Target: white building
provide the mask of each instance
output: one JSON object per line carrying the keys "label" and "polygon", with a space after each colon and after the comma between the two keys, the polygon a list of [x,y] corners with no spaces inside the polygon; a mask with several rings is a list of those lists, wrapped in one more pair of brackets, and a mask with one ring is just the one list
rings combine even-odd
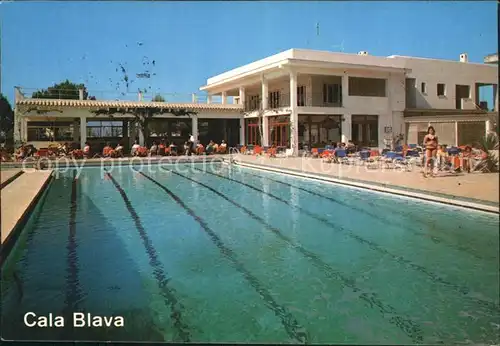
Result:
{"label": "white building", "polygon": [[[460,145],[476,141],[490,129],[492,120],[498,118],[498,66],[469,63],[466,54],[462,54],[457,61],[450,61],[399,56],[377,57],[364,52],[349,54],[299,49],[291,49],[286,51],[229,71],[209,79],[201,89],[213,95],[234,96],[245,108],[245,143],[259,142],[261,138],[264,146],[272,144],[290,146],[296,152],[301,146],[320,147],[327,143],[351,140],[360,145],[379,148],[399,134],[403,134],[407,144],[420,143],[429,124],[434,126],[442,142],[451,145]],[[488,85],[493,87],[494,112],[485,111],[485,104],[480,102],[478,89]],[[263,135],[259,135],[260,116],[262,120]]]}
{"label": "white building", "polygon": [[[292,148],[296,154],[300,148],[322,147],[326,144],[351,140],[362,146],[382,148],[400,134],[404,135],[404,141],[409,144],[420,144],[428,126],[433,124],[442,143],[450,145],[472,144],[495,126],[498,118],[498,65],[470,63],[464,53],[454,61],[397,56],[381,57],[372,56],[365,52],[350,54],[298,49],[291,49],[209,78],[201,90],[209,95],[204,103],[195,98],[189,103],[148,102],[139,97],[139,101],[71,100],[53,100],[26,98],[20,90],[16,90],[16,104],[15,139],[44,147],[49,140],[72,141],[82,144],[88,139],[102,146],[105,141],[130,143],[137,137],[142,142],[149,142],[155,138],[165,137],[169,140],[184,141],[191,132],[204,144],[210,140],[227,140],[230,145],[259,143],[264,146],[275,144]],[[134,118],[128,111],[135,108],[182,109],[196,111],[198,115],[191,117],[175,117],[166,111],[155,117],[163,131],[154,138],[146,138],[131,125]],[[93,112],[102,109],[118,110],[114,116],[96,116]],[[493,105],[482,102],[484,88],[492,93]],[[212,96],[220,96],[220,103],[212,102]]]}

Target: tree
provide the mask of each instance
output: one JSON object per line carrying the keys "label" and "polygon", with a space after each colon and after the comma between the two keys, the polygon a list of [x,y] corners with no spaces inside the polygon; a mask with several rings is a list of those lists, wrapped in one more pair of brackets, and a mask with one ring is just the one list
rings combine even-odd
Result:
{"label": "tree", "polygon": [[12,142],[13,140],[14,117],[14,113],[10,104],[6,97],[2,94],[0,94],[0,142]]}
{"label": "tree", "polygon": [[[37,91],[32,94],[32,98],[57,99],[79,99],[79,90],[83,88],[83,99],[85,100],[89,99],[89,95],[86,88],[84,84],[77,84],[66,80],[46,89],[42,89]],[[91,96],[90,99],[94,99],[96,98]]]}
{"label": "tree", "polygon": [[154,102],[165,102],[165,101],[164,97],[159,94],[157,94],[157,96],[156,94],[152,100]]}

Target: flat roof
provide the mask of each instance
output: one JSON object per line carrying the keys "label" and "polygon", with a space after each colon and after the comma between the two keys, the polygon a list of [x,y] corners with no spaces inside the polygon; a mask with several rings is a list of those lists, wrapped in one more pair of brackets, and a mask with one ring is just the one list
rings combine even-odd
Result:
{"label": "flat roof", "polygon": [[302,49],[296,49],[294,48],[256,61],[233,69],[207,79],[207,84],[199,89],[204,90],[209,87],[223,82],[240,78],[277,67],[283,64],[298,62],[297,63],[312,62],[317,63],[332,64],[351,65],[355,68],[370,67],[375,69],[379,68],[386,69],[398,69],[405,70],[404,62],[388,57],[384,57],[369,55],[362,55],[347,53]]}

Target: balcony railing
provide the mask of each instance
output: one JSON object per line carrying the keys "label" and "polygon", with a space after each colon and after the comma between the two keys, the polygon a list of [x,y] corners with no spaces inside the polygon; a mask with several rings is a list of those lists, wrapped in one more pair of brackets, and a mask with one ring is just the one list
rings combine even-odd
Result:
{"label": "balcony railing", "polygon": [[[321,92],[316,93],[300,94],[297,95],[297,107],[342,107],[342,100],[340,96],[325,95]],[[290,98],[290,94],[286,93],[273,93],[268,96],[267,109],[271,110],[291,106]],[[260,95],[259,98],[253,98],[249,100],[246,100],[244,109],[248,112],[258,110],[262,108],[261,105],[262,101]]]}
{"label": "balcony railing", "polygon": [[[88,89],[84,91],[83,98],[87,100],[116,101],[139,101],[150,102],[154,101],[158,102],[177,103],[209,103],[219,104],[223,102],[221,96],[212,96],[209,101],[208,95],[201,93],[167,93],[147,91],[137,92],[99,90]],[[52,88],[41,90],[43,89],[19,87],[17,91],[19,97],[30,99],[35,98],[64,99],[80,99],[79,91],[74,89],[56,89]],[[232,97],[227,97],[226,104],[236,104]]]}
{"label": "balcony railing", "polygon": [[342,99],[341,95],[326,95],[322,92],[315,92],[303,95],[298,95],[297,102],[299,107],[342,107]]}

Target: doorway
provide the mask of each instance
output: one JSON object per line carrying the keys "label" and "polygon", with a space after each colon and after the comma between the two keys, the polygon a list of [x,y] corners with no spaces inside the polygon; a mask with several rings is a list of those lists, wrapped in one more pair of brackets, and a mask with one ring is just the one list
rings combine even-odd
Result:
{"label": "doorway", "polygon": [[245,120],[246,124],[246,143],[250,145],[261,145],[261,139],[259,127],[259,119],[247,119]]}
{"label": "doorway", "polygon": [[285,116],[269,117],[269,139],[270,145],[275,145],[279,147],[289,147],[290,143],[290,126],[289,115]]}
{"label": "doorway", "polygon": [[352,125],[351,132],[353,141],[356,145],[366,147],[378,147],[378,115],[352,115]]}

